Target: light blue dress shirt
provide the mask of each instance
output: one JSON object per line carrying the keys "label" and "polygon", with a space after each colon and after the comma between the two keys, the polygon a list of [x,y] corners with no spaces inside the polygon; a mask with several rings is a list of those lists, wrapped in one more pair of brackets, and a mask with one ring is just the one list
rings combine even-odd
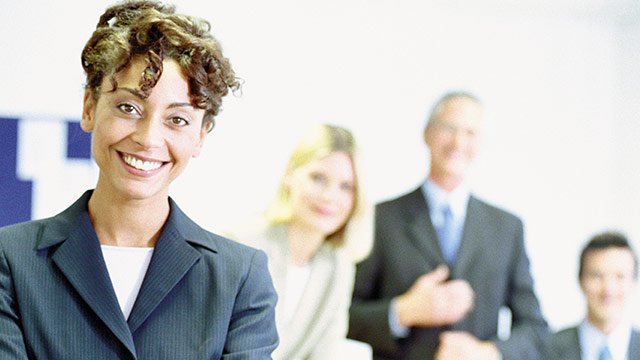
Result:
{"label": "light blue dress shirt", "polygon": [[631,336],[632,328],[630,323],[626,322],[618,326],[607,336],[586,320],[580,324],[578,329],[581,353],[582,360],[599,360],[600,353],[603,347],[607,345],[611,354],[611,360],[627,360],[627,352]]}
{"label": "light blue dress shirt", "polygon": [[[447,192],[428,178],[421,188],[424,196],[428,205],[431,221],[433,225],[436,229],[443,225],[444,220],[442,209],[443,206],[450,206],[453,217],[453,228],[454,236],[457,236],[458,240],[461,239],[465,221],[470,192],[467,186],[462,185],[455,189],[451,193]],[[389,310],[389,322],[391,333],[397,338],[403,338],[408,336],[410,331],[409,327],[403,326],[399,321],[398,315],[395,311],[395,300],[391,302]]]}

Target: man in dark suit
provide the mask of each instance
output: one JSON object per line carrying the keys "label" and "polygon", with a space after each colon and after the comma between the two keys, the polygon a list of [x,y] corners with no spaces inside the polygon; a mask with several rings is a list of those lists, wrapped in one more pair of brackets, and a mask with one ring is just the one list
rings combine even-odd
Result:
{"label": "man in dark suit", "polygon": [[586,299],[587,307],[586,319],[578,325],[558,332],[553,337],[550,358],[566,360],[614,360],[618,359],[633,360],[640,360],[640,333],[632,328],[627,312],[637,277],[637,258],[624,235],[616,232],[604,232],[593,237],[581,252],[579,272],[579,282]]}
{"label": "man in dark suit", "polygon": [[[470,194],[466,178],[469,167],[476,156],[479,134],[482,127],[482,107],[478,99],[469,93],[448,93],[435,105],[424,131],[424,139],[431,155],[429,178],[424,184],[410,193],[378,205],[376,209],[376,239],[370,257],[358,265],[350,317],[349,337],[372,344],[376,359],[538,359],[547,331],[534,290],[523,239],[523,224],[517,217],[482,201]],[[509,339],[501,340],[497,338],[499,314],[503,306],[511,310],[512,326]]]}

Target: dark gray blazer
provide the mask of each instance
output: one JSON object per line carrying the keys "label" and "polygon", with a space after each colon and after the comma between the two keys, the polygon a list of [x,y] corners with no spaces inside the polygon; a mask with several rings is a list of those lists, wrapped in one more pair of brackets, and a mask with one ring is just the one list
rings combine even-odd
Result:
{"label": "dark gray blazer", "polygon": [[[581,360],[581,351],[578,328],[577,326],[562,330],[553,335],[550,350],[551,352],[548,357],[549,359],[566,360]],[[631,336],[627,354],[628,360],[640,360],[640,333],[633,329]]]}
{"label": "dark gray blazer", "polygon": [[[475,308],[461,322],[445,328],[412,328],[408,337],[403,339],[395,339],[391,334],[388,323],[389,304],[392,298],[405,292],[419,276],[445,263],[422,191],[419,189],[393,200],[379,204],[376,208],[376,232],[374,246],[371,255],[357,266],[354,295],[350,312],[349,337],[372,344],[376,359],[433,359],[440,333],[447,329],[470,332],[481,340],[494,340],[502,353],[504,359],[539,359],[548,339],[548,330],[535,295],[523,238],[523,224],[517,217],[483,202],[472,196],[469,201],[462,239],[456,262],[452,270],[452,277],[468,280],[475,293]],[[512,313],[513,324],[510,340],[496,341],[499,309],[503,306],[509,307]]]}
{"label": "dark gray blazer", "polygon": [[193,222],[169,198],[171,211],[156,245],[150,264],[131,314],[126,322],[118,304],[87,209],[87,203],[91,195],[90,190],[70,207],[56,217],[0,228],[0,359],[218,359],[267,359],[277,344],[274,310],[276,297],[268,271],[264,253],[207,232]]}

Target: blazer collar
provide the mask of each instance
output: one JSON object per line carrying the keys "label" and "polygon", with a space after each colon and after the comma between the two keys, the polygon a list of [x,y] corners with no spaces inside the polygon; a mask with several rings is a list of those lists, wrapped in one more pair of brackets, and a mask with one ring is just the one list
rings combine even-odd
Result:
{"label": "blazer collar", "polygon": [[578,327],[571,327],[567,333],[567,337],[568,341],[562,345],[561,353],[556,355],[562,356],[562,359],[571,360],[581,360],[581,348],[579,335],[579,331]]}
{"label": "blazer collar", "polygon": [[337,273],[340,269],[334,251],[330,250],[331,245],[326,243],[321,246],[311,262],[311,273],[302,295],[301,301],[283,332],[287,334],[288,339],[283,339],[282,344],[283,349],[281,353],[284,359],[292,355],[286,353],[287,348],[295,353],[301,351],[299,347],[308,342],[304,339],[317,338],[319,329],[322,325],[322,319],[332,318],[332,321],[338,321],[334,315],[339,306],[340,297],[335,295],[340,289],[339,279]]}
{"label": "blazer collar", "polygon": [[466,184],[462,184],[452,191],[448,192],[443,189],[429,178],[422,184],[421,188],[423,195],[429,205],[430,215],[433,216],[435,212],[441,212],[444,205],[449,205],[455,218],[465,218],[470,196],[470,190]]}
{"label": "blazer collar", "polygon": [[[94,190],[87,190],[84,194],[63,212],[51,218],[42,232],[36,246],[36,250],[42,250],[67,240],[70,231],[77,225],[77,221],[86,214],[88,217],[88,202]],[[217,247],[215,242],[208,236],[203,236],[204,230],[189,218],[178,206],[173,199],[169,198],[170,208],[171,210],[165,229],[170,222],[181,237],[188,242],[193,243],[206,248],[217,253]]]}
{"label": "blazer collar", "polygon": [[437,239],[437,234],[431,220],[430,215],[429,206],[420,187],[405,196],[405,203],[401,205],[402,219],[406,219],[408,225],[406,229],[409,233],[408,237],[413,244],[434,268],[440,264],[446,264]]}
{"label": "blazer collar", "polygon": [[171,211],[164,229],[172,228],[176,231],[177,235],[184,240],[190,243],[200,246],[217,253],[218,249],[217,244],[207,231],[203,229],[187,216],[179,207],[172,198],[169,198],[170,207]]}
{"label": "blazer collar", "polygon": [[127,323],[124,318],[115,295],[102,254],[99,241],[90,220],[88,209],[88,202],[92,194],[91,190],[86,192],[70,207],[50,220],[42,231],[36,246],[37,251],[49,251],[52,259],[86,303],[129,350],[135,355],[132,333],[151,315],[153,311],[202,256],[198,247],[217,253],[217,248],[214,238],[196,224],[183,213],[173,200],[169,199],[171,211],[155,247],[153,255],[139,293]]}
{"label": "blazer collar", "polygon": [[[310,262],[311,271],[300,301],[289,322],[285,323],[280,307],[283,302],[279,300],[276,311],[277,321],[279,333],[286,333],[287,337],[282,337],[278,351],[279,357],[288,358],[303,351],[300,346],[308,346],[308,338],[317,336],[318,329],[322,326],[319,321],[330,317],[327,313],[334,312],[338,305],[339,297],[334,294],[339,290],[339,286],[334,286],[339,279],[336,272],[340,270],[337,257],[337,250],[332,249],[332,245],[325,242],[320,247]],[[265,248],[269,258],[269,265],[275,289],[278,294],[284,294],[286,285],[288,257],[289,252],[287,235],[288,227],[284,225],[276,225],[267,227],[266,234],[267,242]]]}
{"label": "blazer collar", "polygon": [[635,360],[640,359],[640,334],[637,330],[633,329],[631,335],[629,343],[629,349],[627,355],[629,356],[629,360]]}
{"label": "blazer collar", "polygon": [[477,271],[474,265],[477,263],[476,257],[485,251],[486,239],[491,239],[493,235],[491,232],[493,228],[486,225],[494,223],[492,219],[487,219],[485,215],[486,214],[482,207],[482,203],[474,197],[470,195],[467,207],[467,212],[462,232],[462,236],[457,258],[452,275],[454,277],[464,277],[465,273]]}
{"label": "blazer collar", "polygon": [[88,202],[93,191],[92,190],[88,190],[77,200],[74,203],[61,213],[49,219],[46,225],[42,230],[36,246],[36,250],[43,250],[64,241],[68,238],[71,231],[78,225],[84,225],[81,221],[86,214],[88,219]]}
{"label": "blazer collar", "polygon": [[[407,231],[411,234],[410,238],[414,245],[425,257],[429,263],[434,267],[440,264],[446,264],[440,248],[436,232],[430,217],[430,206],[423,193],[422,188],[418,188],[406,196],[405,203],[402,207],[402,217],[408,221]],[[458,277],[473,265],[473,258],[477,251],[477,247],[483,244],[482,240],[488,236],[482,213],[481,204],[473,195],[469,195],[464,225],[456,262],[451,270],[451,277]]]}
{"label": "blazer collar", "polygon": [[82,299],[95,313],[132,354],[136,354],[133,339],[118,303],[102,254],[99,241],[90,220],[87,204],[92,192],[87,191],[72,205],[66,210],[52,218],[42,230],[36,246],[36,251],[47,251],[53,261]]}

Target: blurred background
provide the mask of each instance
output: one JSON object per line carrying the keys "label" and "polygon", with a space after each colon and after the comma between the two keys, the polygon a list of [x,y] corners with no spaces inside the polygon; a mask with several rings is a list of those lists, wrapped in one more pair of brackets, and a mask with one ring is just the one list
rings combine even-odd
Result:
{"label": "blurred background", "polygon": [[[243,1],[174,1],[179,11],[207,18],[244,85],[241,93],[226,98],[215,129],[208,137],[203,153],[172,187],[172,196],[193,219],[211,231],[221,230],[264,209],[273,195],[288,156],[300,135],[315,123],[326,122],[345,126],[354,132],[363,153],[367,194],[374,203],[414,189],[425,177],[429,162],[421,131],[432,103],[445,91],[463,89],[475,93],[485,102],[487,119],[482,151],[473,171],[473,189],[481,197],[524,218],[527,244],[542,309],[553,330],[575,323],[583,317],[584,302],[576,281],[579,249],[592,234],[609,228],[625,232],[640,249],[640,70],[640,3],[636,0],[490,0],[430,1],[405,0]],[[112,1],[0,1],[0,151],[0,220],[2,224],[55,215],[96,183],[97,169],[90,159],[88,136],[79,130],[84,81],[79,55],[99,16]],[[634,309],[634,322],[640,325],[640,307]]]}

